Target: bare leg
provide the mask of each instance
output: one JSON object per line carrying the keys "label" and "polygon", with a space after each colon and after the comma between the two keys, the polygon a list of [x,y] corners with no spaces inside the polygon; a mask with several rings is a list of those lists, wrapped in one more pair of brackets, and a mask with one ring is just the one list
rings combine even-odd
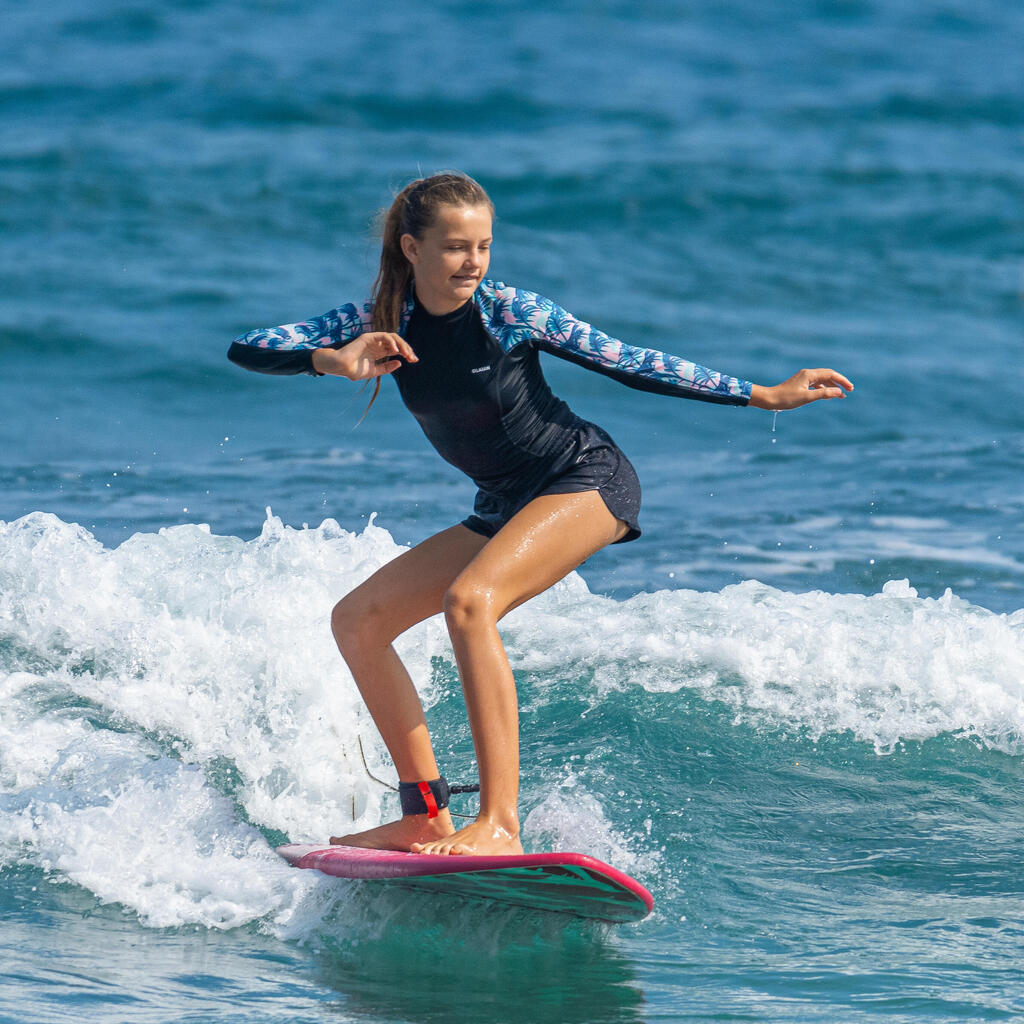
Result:
{"label": "bare leg", "polygon": [[516,515],[496,536],[489,540],[452,583],[444,596],[444,609],[462,681],[480,773],[481,807],[477,820],[465,828],[441,838],[412,843],[413,852],[444,854],[498,854],[521,853],[517,807],[519,775],[518,704],[512,672],[496,624],[509,611],[557,582],[596,551],[624,535],[627,527],[612,515],[596,490],[583,493],[539,496]]}
{"label": "bare leg", "polygon": [[[419,696],[406,670],[391,644],[395,638],[417,623],[442,611],[443,597],[453,580],[484,546],[488,539],[457,525],[430,538],[385,565],[338,603],[332,616],[332,628],[340,650],[391,755],[401,780],[408,782],[436,779],[439,773]],[[332,843],[388,849],[408,849],[415,842],[440,838],[455,831],[449,812],[445,809],[434,819],[418,814],[360,833],[330,839]]]}

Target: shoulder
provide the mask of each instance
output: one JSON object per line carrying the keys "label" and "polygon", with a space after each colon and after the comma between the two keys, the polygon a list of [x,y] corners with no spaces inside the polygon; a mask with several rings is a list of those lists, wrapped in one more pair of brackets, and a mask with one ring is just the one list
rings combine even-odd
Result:
{"label": "shoulder", "polygon": [[535,292],[519,288],[502,282],[485,279],[477,289],[476,300],[486,326],[506,350],[528,340],[556,336],[563,333],[571,317],[553,301]]}
{"label": "shoulder", "polygon": [[553,302],[537,293],[498,281],[484,279],[477,290],[478,303],[483,311],[505,317],[536,315],[537,311],[557,308]]}

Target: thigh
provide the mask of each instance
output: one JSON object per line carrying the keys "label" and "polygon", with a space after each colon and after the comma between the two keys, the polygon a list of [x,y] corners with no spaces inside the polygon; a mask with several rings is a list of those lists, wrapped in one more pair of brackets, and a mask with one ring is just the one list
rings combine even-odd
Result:
{"label": "thigh", "polygon": [[444,594],[456,578],[488,542],[487,538],[458,524],[432,536],[384,565],[342,599],[337,609],[345,619],[369,623],[389,642],[419,622],[441,612]]}
{"label": "thigh", "polygon": [[454,586],[485,592],[491,595],[498,618],[556,583],[597,551],[623,537],[628,531],[627,525],[613,515],[596,490],[564,494],[548,494],[537,497],[521,510],[490,539],[457,577]]}

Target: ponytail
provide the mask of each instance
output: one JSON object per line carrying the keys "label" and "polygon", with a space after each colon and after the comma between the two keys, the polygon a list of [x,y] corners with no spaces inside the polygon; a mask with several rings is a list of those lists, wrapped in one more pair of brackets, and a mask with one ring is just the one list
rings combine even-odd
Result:
{"label": "ponytail", "polygon": [[398,332],[402,311],[408,291],[413,279],[413,268],[405,256],[401,244],[401,236],[406,233],[414,234],[418,237],[421,232],[406,231],[408,196],[421,182],[415,181],[408,185],[397,195],[389,209],[381,214],[382,249],[378,274],[371,293],[372,312],[371,327],[373,331]]}

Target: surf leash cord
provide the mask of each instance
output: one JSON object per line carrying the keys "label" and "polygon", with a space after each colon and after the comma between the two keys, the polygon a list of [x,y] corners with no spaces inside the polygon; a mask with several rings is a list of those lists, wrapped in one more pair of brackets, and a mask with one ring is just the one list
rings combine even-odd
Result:
{"label": "surf leash cord", "polygon": [[[369,769],[361,741],[361,736],[357,736],[360,754],[366,774],[375,782],[399,794],[403,816],[425,814],[432,818],[437,816],[442,809],[448,808],[451,794],[477,793],[481,790],[479,784],[467,784],[450,786],[444,777],[430,781],[408,782],[400,782],[398,787],[375,776]],[[453,817],[472,818],[476,816],[450,812]]]}

